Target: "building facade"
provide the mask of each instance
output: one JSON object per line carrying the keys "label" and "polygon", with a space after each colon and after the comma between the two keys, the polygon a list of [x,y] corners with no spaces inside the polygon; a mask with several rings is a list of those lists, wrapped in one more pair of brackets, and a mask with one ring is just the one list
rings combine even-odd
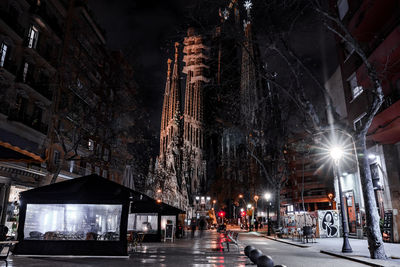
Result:
{"label": "building facade", "polygon": [[[381,81],[382,88],[384,95],[384,102],[374,119],[367,133],[369,159],[378,211],[384,223],[384,240],[394,242],[400,242],[400,217],[398,213],[400,208],[399,157],[399,129],[397,121],[399,113],[400,68],[399,59],[400,52],[399,17],[400,7],[398,1],[353,1],[341,0],[333,3],[337,8],[338,16],[361,45],[367,55],[369,61],[375,68]],[[372,85],[364,65],[352,48],[338,39],[339,62],[346,106],[348,114],[347,118],[349,126],[356,130],[365,123],[366,108],[371,105],[371,89]]]}
{"label": "building facade", "polygon": [[[115,75],[111,66],[119,64],[120,58],[111,53],[107,48],[103,32],[93,19],[85,3],[80,1],[34,1],[4,0],[0,3],[0,107],[0,181],[1,221],[14,231],[18,220],[18,195],[21,191],[65,179],[70,179],[88,174],[95,173],[118,182],[122,183],[124,171],[129,157],[118,160],[113,155],[127,155],[127,146],[122,137],[116,134],[116,127],[114,118],[118,116],[115,106],[117,95],[124,91],[129,93],[135,90],[135,84],[127,83],[123,86],[115,86],[112,80]],[[131,72],[128,64],[121,64],[126,74]]]}

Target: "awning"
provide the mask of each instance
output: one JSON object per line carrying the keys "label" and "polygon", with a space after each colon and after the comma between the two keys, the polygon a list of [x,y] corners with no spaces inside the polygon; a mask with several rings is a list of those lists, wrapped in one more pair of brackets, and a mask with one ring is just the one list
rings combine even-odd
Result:
{"label": "awning", "polygon": [[367,136],[368,140],[372,140],[379,143],[384,144],[394,144],[400,142],[400,100],[399,100],[388,108],[374,117],[373,121],[369,129]]}
{"label": "awning", "polygon": [[20,161],[27,162],[44,162],[44,158],[42,158],[39,151],[38,146],[35,142],[30,141],[20,136],[3,129],[1,129],[0,134],[0,161],[7,161],[16,162]]}

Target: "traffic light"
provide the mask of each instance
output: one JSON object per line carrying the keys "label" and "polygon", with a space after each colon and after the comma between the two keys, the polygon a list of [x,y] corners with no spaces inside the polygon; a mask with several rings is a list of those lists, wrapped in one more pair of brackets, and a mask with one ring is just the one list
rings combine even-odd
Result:
{"label": "traffic light", "polygon": [[224,217],[225,216],[225,212],[224,211],[220,211],[218,214],[219,217]]}
{"label": "traffic light", "polygon": [[246,212],[245,211],[241,211],[240,215],[241,213],[241,217],[245,217],[246,216]]}

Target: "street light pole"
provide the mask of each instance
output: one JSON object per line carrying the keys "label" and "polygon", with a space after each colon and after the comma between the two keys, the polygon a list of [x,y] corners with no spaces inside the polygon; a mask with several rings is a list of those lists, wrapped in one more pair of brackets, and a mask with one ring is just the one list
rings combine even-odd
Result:
{"label": "street light pole", "polygon": [[269,213],[270,209],[270,202],[271,194],[269,193],[265,193],[264,196],[264,198],[267,202],[267,224],[268,230],[267,235],[270,236],[271,234],[271,226]]}
{"label": "street light pole", "polygon": [[267,234],[269,237],[271,234],[271,227],[269,215],[270,207],[269,203],[270,204],[268,201],[267,206],[267,221],[268,219],[267,225],[268,229]]}
{"label": "street light pole", "polygon": [[353,252],[349,242],[349,231],[348,227],[347,218],[344,205],[344,200],[342,192],[342,188],[340,176],[340,170],[339,165],[343,152],[340,147],[334,147],[332,148],[331,149],[330,154],[334,161],[334,173],[338,180],[339,193],[340,201],[340,206],[342,218],[343,237],[343,241],[342,252],[346,253],[350,253]]}

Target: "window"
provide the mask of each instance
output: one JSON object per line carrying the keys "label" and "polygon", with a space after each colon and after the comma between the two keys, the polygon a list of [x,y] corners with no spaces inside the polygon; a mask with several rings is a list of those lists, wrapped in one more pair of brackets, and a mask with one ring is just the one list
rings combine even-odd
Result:
{"label": "window", "polygon": [[8,46],[4,43],[1,44],[0,53],[0,67],[3,67],[6,59],[6,57]]}
{"label": "window", "polygon": [[358,83],[357,78],[355,73],[353,73],[351,77],[348,80],[352,93],[353,99],[354,99],[360,95],[363,91],[363,90],[362,86],[359,86]]}
{"label": "window", "polygon": [[26,61],[24,64],[24,66],[22,80],[24,82],[25,82],[27,77],[29,65]]}
{"label": "window", "polygon": [[92,167],[90,163],[88,163],[86,164],[85,175],[90,175],[92,172]]}
{"label": "window", "polygon": [[35,125],[39,125],[42,121],[43,109],[40,107],[36,105],[34,106],[33,117],[32,115],[33,119],[33,120],[32,124]]}
{"label": "window", "polygon": [[365,111],[363,114],[358,117],[358,118],[353,121],[353,124],[354,128],[356,131],[360,129],[363,124],[362,120],[363,118],[366,114]]}
{"label": "window", "polygon": [[60,155],[59,151],[55,150],[53,154],[53,162],[54,164],[58,164],[60,159]]}
{"label": "window", "polygon": [[133,214],[129,214],[128,221],[128,230],[139,231],[144,232],[148,234],[156,234],[158,230],[158,217],[157,213],[131,213]]}
{"label": "window", "polygon": [[119,241],[120,231],[119,233],[121,219],[122,205],[100,204],[27,204],[26,213],[26,218],[24,228],[24,240],[86,240],[109,241]]}
{"label": "window", "polygon": [[29,30],[28,39],[28,46],[29,48],[33,48],[35,49],[37,44],[38,38],[38,31],[35,26],[31,26]]}
{"label": "window", "polygon": [[288,205],[287,208],[287,212],[290,213],[294,212],[294,206],[292,205]]}
{"label": "window", "polygon": [[348,1],[346,0],[338,0],[337,3],[338,10],[340,19],[342,20],[345,16],[347,13],[349,9]]}
{"label": "window", "polygon": [[100,176],[100,167],[96,166],[95,167],[95,173]]}
{"label": "window", "polygon": [[94,149],[94,141],[91,139],[89,139],[88,142],[88,149],[91,151],[95,150]]}
{"label": "window", "polygon": [[102,176],[107,179],[108,177],[108,171],[107,170],[103,170],[103,175]]}
{"label": "window", "polygon": [[96,154],[101,155],[101,153],[102,149],[101,144],[97,144],[96,149]]}
{"label": "window", "polygon": [[72,160],[70,161],[69,172],[72,173],[73,173],[74,169],[75,162]]}
{"label": "window", "polygon": [[103,160],[106,161],[110,160],[109,159],[109,150],[106,148],[104,148],[103,156]]}

